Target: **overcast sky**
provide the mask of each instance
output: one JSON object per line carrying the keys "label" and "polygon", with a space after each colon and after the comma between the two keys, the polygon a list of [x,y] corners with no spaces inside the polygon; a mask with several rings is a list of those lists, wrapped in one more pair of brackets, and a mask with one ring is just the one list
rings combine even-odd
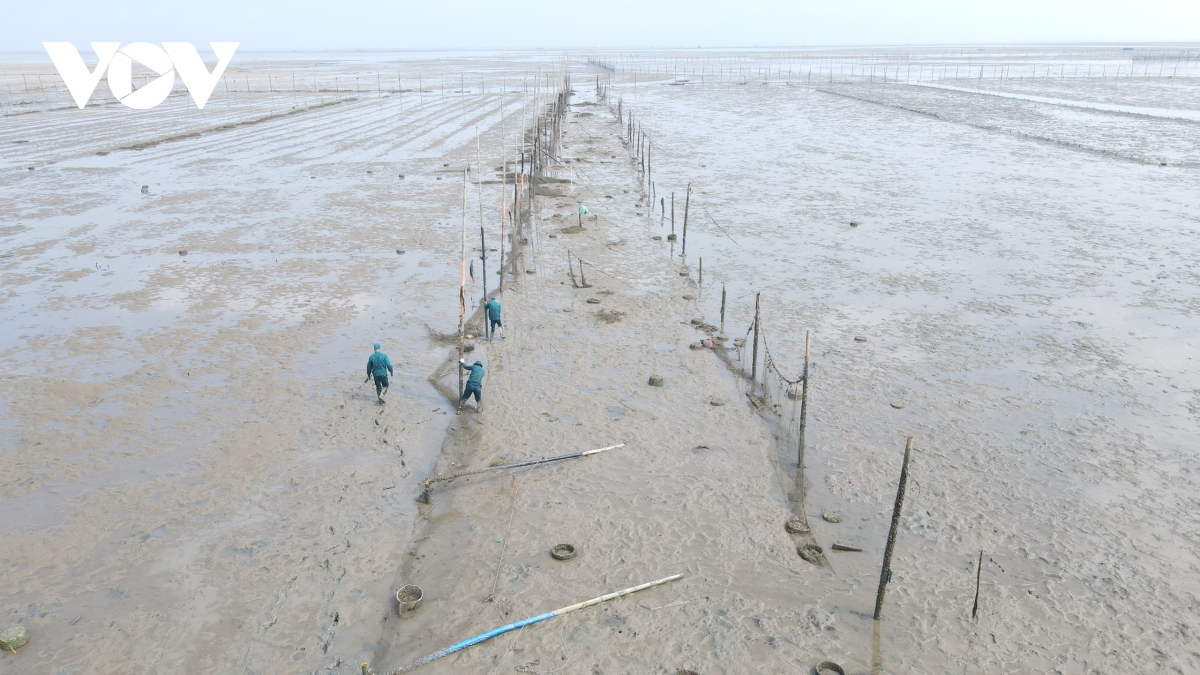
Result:
{"label": "overcast sky", "polygon": [[451,49],[531,48],[564,49],[686,47],[798,46],[803,45],[1034,42],[1140,42],[1200,40],[1200,0],[539,0],[349,0],[337,3],[308,0],[146,0],[138,3],[125,0],[7,0],[0,12],[0,51],[42,51],[41,41],[72,41],[84,49],[90,41],[188,41],[205,45],[210,41],[238,41],[242,50]]}

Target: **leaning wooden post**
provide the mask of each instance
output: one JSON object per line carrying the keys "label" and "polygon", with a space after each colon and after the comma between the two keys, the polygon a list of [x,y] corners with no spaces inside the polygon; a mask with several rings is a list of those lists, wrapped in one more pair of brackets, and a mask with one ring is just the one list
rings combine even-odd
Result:
{"label": "leaning wooden post", "polygon": [[908,467],[914,438],[910,436],[907,440],[898,489],[893,511],[889,533],[885,549],[874,613],[874,621],[880,621],[886,586],[891,577],[891,570],[890,566],[895,544],[902,508],[908,474]]}
{"label": "leaning wooden post", "polygon": [[725,314],[726,296],[726,291],[724,283],[722,286],[721,306],[720,313],[720,319],[721,323],[720,328],[720,334],[724,335]]}
{"label": "leaning wooden post", "polygon": [[807,399],[809,384],[810,331],[806,331],[806,336],[803,373],[802,378],[801,407],[799,424],[798,461],[795,479],[795,487],[794,491],[795,499],[794,505],[797,515],[801,515],[805,498],[804,477],[804,463],[806,448],[806,425]]}
{"label": "leaning wooden post", "polygon": [[971,614],[972,620],[976,619],[977,615],[979,595],[981,575],[983,551],[981,549],[979,556],[977,567],[977,577],[974,601]]}
{"label": "leaning wooden post", "polygon": [[579,288],[574,275],[574,270],[573,263],[570,251],[568,248],[567,252],[568,256],[568,268],[570,277],[574,288]]}
{"label": "leaning wooden post", "polygon": [[691,184],[689,181],[687,188],[685,203],[685,210],[682,234],[681,257],[685,257],[686,253],[686,235],[688,220],[688,212],[690,201]]}
{"label": "leaning wooden post", "polygon": [[698,288],[702,288],[703,270],[703,263],[702,256],[699,260],[699,267],[698,280],[697,284]]}
{"label": "leaning wooden post", "polygon": [[760,316],[760,293],[756,293],[755,316],[753,326],[752,369],[751,377],[752,385],[751,393],[755,392],[756,384],[757,359],[759,338]]}
{"label": "leaning wooden post", "polygon": [[671,234],[673,235],[675,232],[675,222],[674,199],[674,193],[672,190],[671,195]]}

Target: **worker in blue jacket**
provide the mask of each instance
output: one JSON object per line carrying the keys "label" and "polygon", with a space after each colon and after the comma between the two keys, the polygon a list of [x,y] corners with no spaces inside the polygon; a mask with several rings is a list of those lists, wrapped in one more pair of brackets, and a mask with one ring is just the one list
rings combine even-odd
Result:
{"label": "worker in blue jacket", "polygon": [[461,412],[462,406],[473,394],[477,403],[476,407],[477,411],[481,411],[482,398],[482,380],[485,374],[482,362],[477,360],[471,365],[467,365],[464,360],[460,359],[461,367],[471,373],[465,386],[459,402],[457,412]]}
{"label": "worker in blue jacket", "polygon": [[501,315],[501,306],[495,296],[491,296],[491,300],[483,305],[487,311],[491,334],[494,338],[497,329],[502,328]]}
{"label": "worker in blue jacket", "polygon": [[381,345],[375,342],[374,346],[374,353],[369,357],[367,365],[367,377],[364,382],[368,381],[374,377],[378,400],[380,404],[385,403],[384,395],[387,391],[389,386],[388,375],[394,374],[393,367],[388,356],[380,351]]}

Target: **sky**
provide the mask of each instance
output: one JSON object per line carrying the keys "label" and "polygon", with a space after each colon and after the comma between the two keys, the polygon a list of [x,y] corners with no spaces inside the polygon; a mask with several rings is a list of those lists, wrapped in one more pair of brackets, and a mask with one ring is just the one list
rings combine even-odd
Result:
{"label": "sky", "polygon": [[237,41],[241,51],[275,50],[594,49],[765,47],[774,46],[1036,43],[1055,42],[1172,42],[1200,40],[1200,0],[865,0],[390,0],[345,0],[339,3],[310,0],[142,0],[7,0],[0,10],[0,51],[42,51],[42,41],[70,41],[84,48],[91,41],[149,42],[186,41],[204,45],[211,41]]}

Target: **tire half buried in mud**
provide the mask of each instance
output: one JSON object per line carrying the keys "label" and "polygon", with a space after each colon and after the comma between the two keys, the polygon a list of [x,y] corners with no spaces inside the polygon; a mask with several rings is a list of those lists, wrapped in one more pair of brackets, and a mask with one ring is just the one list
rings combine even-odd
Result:
{"label": "tire half buried in mud", "polygon": [[823,558],[823,549],[817,544],[810,542],[806,542],[798,545],[797,550],[798,555],[807,562],[816,565],[822,564]]}
{"label": "tire half buried in mud", "polygon": [[804,519],[800,517],[790,517],[785,523],[785,530],[792,534],[806,534],[811,531]]}

